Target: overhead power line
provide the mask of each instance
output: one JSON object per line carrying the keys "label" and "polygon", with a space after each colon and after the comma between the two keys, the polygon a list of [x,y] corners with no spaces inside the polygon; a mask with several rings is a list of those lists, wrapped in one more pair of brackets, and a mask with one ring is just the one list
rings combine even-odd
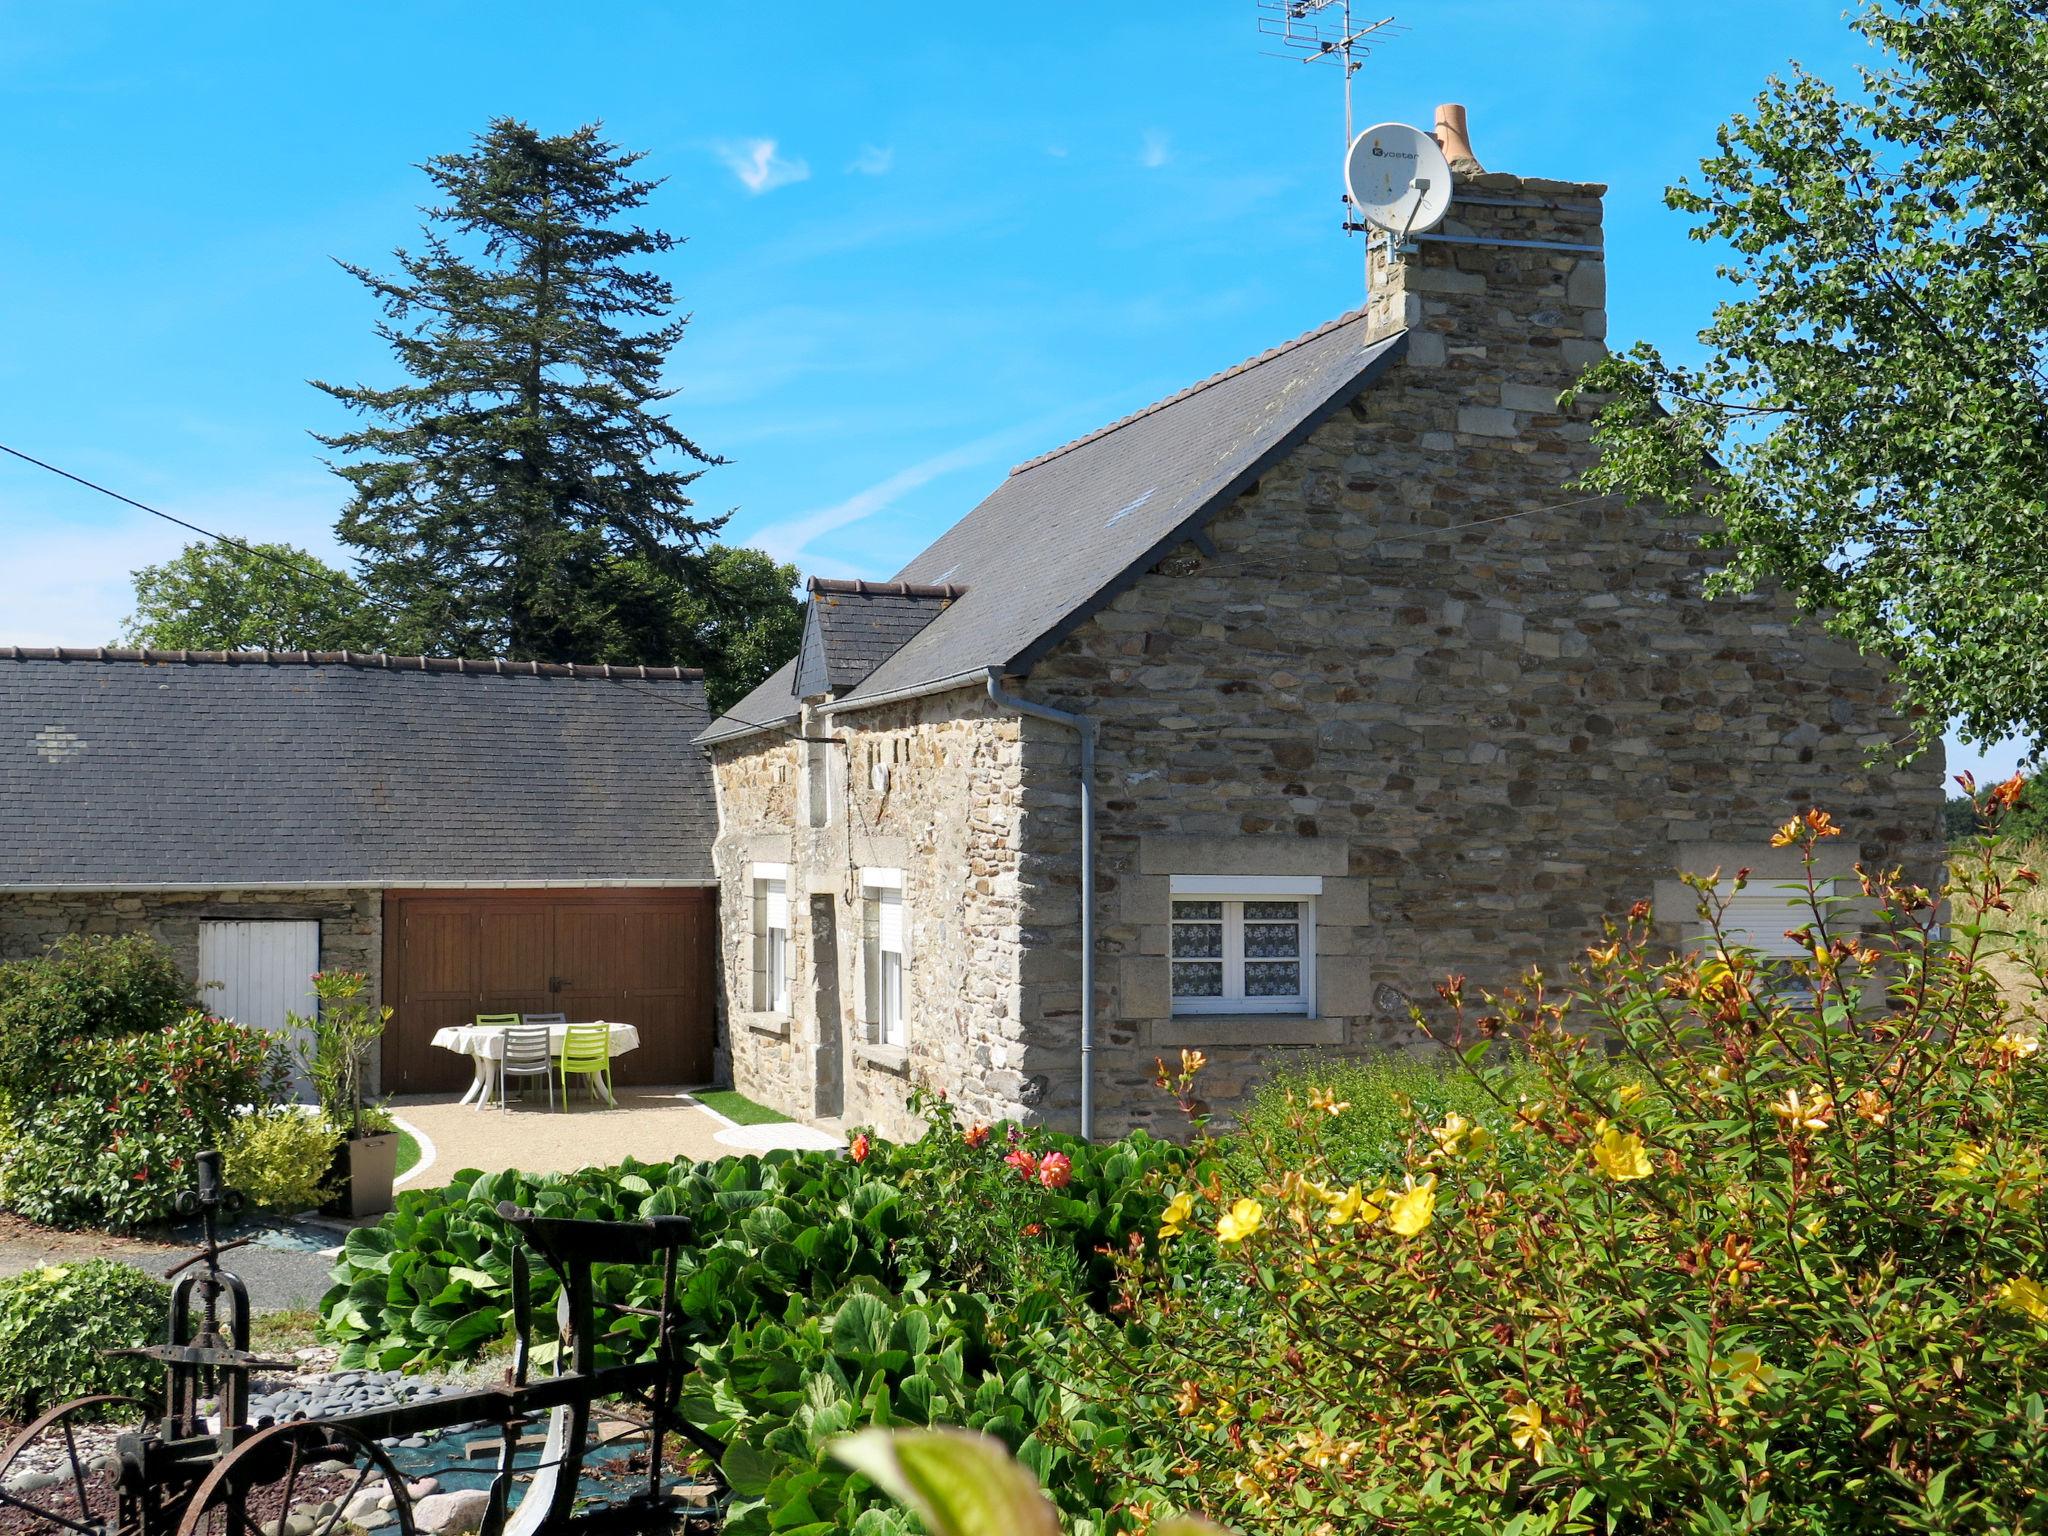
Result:
{"label": "overhead power line", "polygon": [[[332,573],[315,570],[258,546],[202,526],[149,505],[95,481],[62,468],[2,442],[0,452],[213,541],[261,559],[294,574],[325,585]],[[644,693],[670,707],[686,707],[677,699],[657,689],[628,679],[611,679],[615,684]],[[407,617],[403,609],[364,590],[363,599],[367,605],[391,617]]]}
{"label": "overhead power line", "polygon": [[[306,567],[263,548],[207,528],[154,507],[90,479],[0,442],[0,452],[181,528],[276,565],[301,577],[325,583],[329,574]],[[1417,527],[1411,531],[1425,536],[1447,534],[1583,506],[1614,498],[1617,493],[1600,493],[1439,528]],[[750,721],[729,713],[723,717],[750,728],[777,730],[792,738],[802,734],[784,722]],[[366,591],[363,595],[366,604],[390,616],[407,617],[405,611]],[[679,701],[653,689],[622,679],[613,679],[622,686],[635,687],[666,704],[679,707]]]}

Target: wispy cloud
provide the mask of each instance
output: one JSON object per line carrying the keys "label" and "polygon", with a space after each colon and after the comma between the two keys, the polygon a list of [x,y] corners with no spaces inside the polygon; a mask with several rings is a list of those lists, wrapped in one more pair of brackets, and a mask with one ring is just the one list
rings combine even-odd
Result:
{"label": "wispy cloud", "polygon": [[722,141],[713,147],[723,162],[752,194],[758,195],[786,185],[807,180],[811,173],[807,162],[801,159],[787,159],[778,154],[778,143],[775,139],[761,138],[735,141]]}
{"label": "wispy cloud", "polygon": [[[1023,452],[1040,450],[1075,418],[1073,406],[1056,414],[1014,424],[921,460],[831,505],[762,527],[746,540],[780,561],[795,562],[809,572],[876,575],[875,571],[842,571],[838,557],[813,555],[809,546],[831,534],[893,509],[901,500],[944,476],[996,462],[1006,463]],[[1076,402],[1083,418],[1099,407],[1099,402]]]}
{"label": "wispy cloud", "polygon": [[1163,129],[1152,128],[1144,131],[1138,162],[1147,169],[1155,169],[1165,166],[1172,158],[1172,149],[1170,137]]}
{"label": "wispy cloud", "polygon": [[893,147],[881,147],[864,144],[859,153],[847,166],[847,173],[870,176],[880,176],[888,174],[893,168],[894,156]]}

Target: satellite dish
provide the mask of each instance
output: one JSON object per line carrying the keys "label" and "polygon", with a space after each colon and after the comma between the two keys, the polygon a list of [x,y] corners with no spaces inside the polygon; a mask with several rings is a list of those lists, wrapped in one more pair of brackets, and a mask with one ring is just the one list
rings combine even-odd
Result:
{"label": "satellite dish", "polygon": [[1399,123],[1385,123],[1366,128],[1354,138],[1346,157],[1346,186],[1353,206],[1364,221],[1390,234],[1397,247],[1412,233],[1435,227],[1447,215],[1452,191],[1452,176],[1448,160],[1433,136],[1419,128]]}

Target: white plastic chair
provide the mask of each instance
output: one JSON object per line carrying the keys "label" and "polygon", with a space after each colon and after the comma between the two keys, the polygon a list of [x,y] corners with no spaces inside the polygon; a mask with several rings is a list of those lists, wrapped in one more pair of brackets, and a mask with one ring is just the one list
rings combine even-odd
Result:
{"label": "white plastic chair", "polygon": [[550,1015],[522,1015],[522,1024],[507,1027],[504,1034],[504,1054],[499,1066],[500,1103],[502,1109],[509,1109],[509,1079],[515,1075],[527,1078],[538,1076],[547,1081],[550,1110],[554,1108],[553,1056],[551,1046]]}

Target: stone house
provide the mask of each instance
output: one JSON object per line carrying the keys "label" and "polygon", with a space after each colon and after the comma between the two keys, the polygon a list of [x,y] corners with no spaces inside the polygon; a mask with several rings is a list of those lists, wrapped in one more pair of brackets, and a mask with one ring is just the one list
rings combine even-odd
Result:
{"label": "stone house", "polygon": [[642,1045],[616,1064],[623,1082],[703,1083],[716,1072],[715,896],[709,855],[714,823],[707,769],[690,743],[707,721],[699,673],[673,668],[573,666],[332,653],[181,652],[0,647],[0,960],[37,955],[63,933],[149,932],[167,944],[209,1008],[270,1029],[312,1011],[310,973],[339,966],[367,972],[376,998],[396,1009],[381,1057],[382,1088],[395,1092],[453,1089],[471,1080],[466,1059],[429,1046],[434,1029],[489,1011],[553,1011],[638,1024]]}
{"label": "stone house", "polygon": [[1200,1047],[1219,1110],[1278,1061],[1418,1043],[1407,1014],[1448,972],[1496,986],[1536,962],[1557,973],[1631,901],[1654,895],[1662,935],[1676,944],[1698,929],[1679,871],[1755,866],[1738,924],[1763,948],[1784,946],[1767,834],[1793,810],[1824,804],[1846,825],[1834,877],[1860,857],[1933,878],[1940,862],[1940,761],[1870,766],[1909,730],[1883,669],[1767,593],[1706,602],[1704,523],[1571,490],[1593,458],[1588,412],[1556,403],[1607,336],[1600,186],[1476,173],[1459,178],[1448,220],[1403,257],[1374,253],[1368,306],[1025,464],[888,584],[813,583],[802,654],[702,736],[715,772],[726,1006],[735,1086],[785,1111],[911,1130],[905,1095],[914,1080],[945,1088],[968,1117],[1016,1116],[1107,1135],[1176,1118],[1151,1081],[1155,1058]]}

